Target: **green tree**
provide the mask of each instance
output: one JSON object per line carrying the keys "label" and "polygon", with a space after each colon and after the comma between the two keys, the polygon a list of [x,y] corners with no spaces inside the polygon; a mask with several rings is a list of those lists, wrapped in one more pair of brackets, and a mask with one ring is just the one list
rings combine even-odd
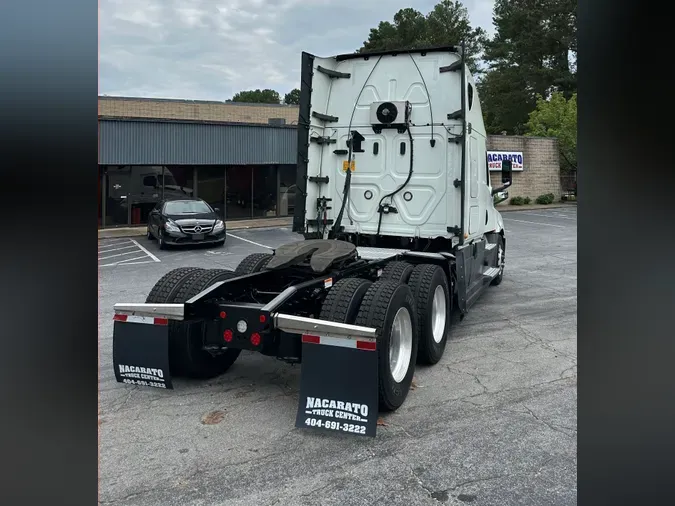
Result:
{"label": "green tree", "polygon": [[499,133],[504,130],[512,134],[519,134],[525,131],[529,113],[536,107],[537,96],[549,97],[552,92],[559,91],[568,99],[576,92],[576,0],[496,0],[493,16],[493,23],[496,29],[494,37],[486,42],[483,57],[489,68],[478,87],[482,105],[486,115],[486,128],[489,133]]}
{"label": "green tree", "polygon": [[569,100],[566,99],[563,92],[553,92],[547,101],[539,95],[535,110],[530,113],[527,125],[527,135],[551,137],[557,137],[561,158],[561,169],[566,170],[576,170],[577,166],[577,93],[573,94]]}
{"label": "green tree", "polygon": [[458,1],[442,0],[426,16],[414,9],[410,8],[401,9],[393,16],[393,22],[385,21],[380,22],[377,28],[371,28],[368,38],[358,52],[377,51],[402,50],[438,46],[466,44],[467,63],[472,73],[478,74],[479,68],[477,61],[485,38],[485,31],[480,28],[472,28],[469,19],[467,9]]}
{"label": "green tree", "polygon": [[270,89],[265,89],[263,90],[258,89],[254,90],[242,91],[234,95],[231,101],[234,102],[258,103],[265,104],[280,104],[281,102],[280,96],[278,92]]}
{"label": "green tree", "polygon": [[284,96],[284,104],[291,105],[297,105],[299,104],[300,94],[300,90],[296,88],[292,90]]}

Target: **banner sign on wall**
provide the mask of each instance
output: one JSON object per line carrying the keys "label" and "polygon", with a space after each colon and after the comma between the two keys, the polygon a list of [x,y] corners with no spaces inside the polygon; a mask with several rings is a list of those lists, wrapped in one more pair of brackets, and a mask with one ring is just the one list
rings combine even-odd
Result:
{"label": "banner sign on wall", "polygon": [[487,151],[488,163],[489,171],[502,171],[502,160],[512,160],[512,171],[523,171],[524,166],[523,163],[523,152],[496,151]]}

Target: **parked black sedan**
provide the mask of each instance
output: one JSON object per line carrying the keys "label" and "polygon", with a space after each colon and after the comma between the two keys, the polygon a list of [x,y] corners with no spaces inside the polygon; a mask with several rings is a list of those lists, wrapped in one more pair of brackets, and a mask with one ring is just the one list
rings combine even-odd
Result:
{"label": "parked black sedan", "polygon": [[221,247],[226,241],[226,229],[224,221],[219,217],[219,208],[213,208],[203,200],[198,198],[185,198],[162,201],[158,203],[148,216],[147,235],[149,240],[158,239],[160,249],[164,249],[170,245],[203,244],[214,244]]}

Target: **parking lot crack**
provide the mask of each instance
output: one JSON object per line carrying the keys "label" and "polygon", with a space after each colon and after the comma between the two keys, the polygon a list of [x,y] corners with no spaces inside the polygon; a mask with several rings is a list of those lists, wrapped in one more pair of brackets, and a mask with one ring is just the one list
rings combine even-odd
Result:
{"label": "parking lot crack", "polygon": [[409,464],[396,455],[393,455],[394,458],[402,464],[409,470],[411,475],[422,489],[425,491],[430,498],[433,498],[433,491],[429,489],[415,471],[415,469]]}
{"label": "parking lot crack", "polygon": [[499,474],[501,475],[490,476],[483,478],[479,478],[465,481],[458,484],[450,488],[451,491],[455,491],[467,485],[498,479],[510,477],[512,475],[506,474]]}
{"label": "parking lot crack", "polygon": [[484,394],[489,393],[489,391],[488,387],[481,382],[480,378],[476,374],[465,371],[458,369],[453,368],[450,366],[446,366],[449,371],[467,375],[473,378],[476,383],[483,389],[483,391],[480,395]]}
{"label": "parking lot crack", "polygon": [[[561,428],[550,423],[542,419],[533,412],[530,408],[523,404],[523,408],[538,422],[546,426],[551,430],[559,433],[564,435],[568,437],[573,437],[572,435],[567,433],[566,431]],[[569,430],[575,430],[570,428],[565,428]]]}

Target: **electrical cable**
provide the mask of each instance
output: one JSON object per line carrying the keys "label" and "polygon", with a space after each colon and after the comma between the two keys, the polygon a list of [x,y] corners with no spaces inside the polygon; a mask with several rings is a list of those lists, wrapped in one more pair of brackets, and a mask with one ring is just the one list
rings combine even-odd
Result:
{"label": "electrical cable", "polygon": [[384,212],[383,213],[382,202],[387,198],[391,198],[405,188],[411,179],[413,174],[413,162],[414,146],[412,134],[411,130],[409,125],[407,125],[407,130],[410,142],[410,164],[409,173],[405,182],[397,189],[393,192],[382,197],[379,202],[378,207],[379,216],[377,232],[375,237],[379,237],[380,233],[382,219]]}
{"label": "electrical cable", "polygon": [[333,226],[329,234],[329,238],[335,238],[340,229],[342,219],[347,202],[351,180],[351,161],[353,153],[352,149],[353,147],[351,129],[354,116],[360,98],[369,80],[382,58],[382,56],[380,56],[371,70],[357,96],[350,118],[348,130],[348,141],[349,147],[347,163],[347,170],[344,188],[343,191],[343,201],[340,210]]}
{"label": "electrical cable", "polygon": [[419,67],[411,53],[407,53],[415,66],[422,81],[427,97],[429,103],[429,107],[431,124],[431,135],[430,144],[432,148],[435,146],[434,132],[433,111],[430,94],[424,78],[421,72]]}

